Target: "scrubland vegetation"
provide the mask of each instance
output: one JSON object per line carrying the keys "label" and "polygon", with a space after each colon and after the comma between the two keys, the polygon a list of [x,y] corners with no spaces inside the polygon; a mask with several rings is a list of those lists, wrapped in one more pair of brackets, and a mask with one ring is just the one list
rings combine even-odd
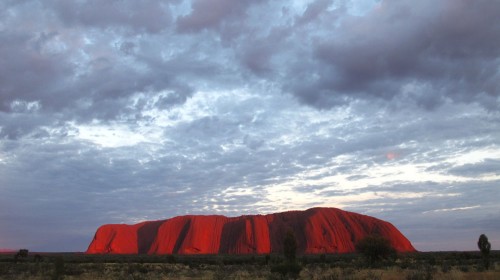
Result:
{"label": "scrubland vegetation", "polygon": [[159,256],[149,255],[89,255],[74,253],[53,253],[39,254],[29,253],[27,257],[16,258],[15,254],[0,254],[0,279],[145,279],[406,279],[410,280],[431,279],[500,279],[500,251],[492,251],[489,255],[489,269],[486,269],[483,255],[479,252],[442,252],[395,254],[375,261],[359,254],[329,255],[309,255],[297,256],[293,261],[281,255],[217,255],[209,256],[163,255]]}

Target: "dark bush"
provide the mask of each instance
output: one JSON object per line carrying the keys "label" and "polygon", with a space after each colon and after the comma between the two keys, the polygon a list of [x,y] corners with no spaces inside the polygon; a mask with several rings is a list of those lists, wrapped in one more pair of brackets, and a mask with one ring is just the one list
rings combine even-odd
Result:
{"label": "dark bush", "polygon": [[41,255],[37,254],[34,256],[34,262],[38,263],[43,261],[43,257]]}
{"label": "dark bush", "polygon": [[283,246],[284,244],[284,255],[286,259],[290,262],[291,262],[295,261],[296,255],[297,246],[297,242],[294,234],[292,230],[288,230],[288,231],[285,236]]}
{"label": "dark bush", "polygon": [[490,266],[489,260],[489,256],[491,248],[491,244],[490,244],[486,235],[485,234],[481,234],[478,241],[478,246],[480,250],[483,257],[483,261],[485,269],[489,269],[489,264]]}
{"label": "dark bush", "polygon": [[62,279],[65,273],[65,267],[64,258],[60,256],[59,256],[54,259],[54,272],[52,278],[53,280],[57,280]]}
{"label": "dark bush", "polygon": [[21,249],[15,254],[14,259],[17,262],[19,259],[24,258],[24,259],[28,257],[28,252],[30,252],[26,249]]}
{"label": "dark bush", "polygon": [[358,241],[355,245],[357,252],[362,254],[369,260],[370,264],[374,264],[375,262],[380,260],[389,258],[390,256],[395,254],[395,250],[391,245],[389,239],[379,236],[368,236]]}
{"label": "dark bush", "polygon": [[298,263],[294,262],[282,262],[284,263],[273,265],[271,267],[271,272],[276,273],[278,273],[285,277],[286,276],[293,277],[291,278],[296,278],[299,274],[302,269],[302,268]]}
{"label": "dark bush", "polygon": [[441,270],[443,273],[447,273],[451,270],[451,266],[450,266],[449,262],[445,261],[444,260],[441,266]]}
{"label": "dark bush", "polygon": [[176,263],[176,259],[174,255],[167,255],[166,259],[167,261],[167,263]]}

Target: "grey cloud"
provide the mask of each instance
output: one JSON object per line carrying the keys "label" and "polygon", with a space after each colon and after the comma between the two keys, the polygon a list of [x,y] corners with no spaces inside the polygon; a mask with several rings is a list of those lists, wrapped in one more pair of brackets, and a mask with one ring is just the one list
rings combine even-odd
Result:
{"label": "grey cloud", "polygon": [[0,112],[0,116],[2,116],[0,123],[1,130],[0,131],[0,138],[7,138],[13,140],[18,139],[26,135],[31,134],[34,136],[38,135],[40,137],[47,133],[46,128],[43,128],[43,126],[50,126],[54,123],[41,116],[38,114],[24,114],[12,115]]}
{"label": "grey cloud", "polygon": [[272,55],[272,51],[268,45],[262,45],[259,47],[253,47],[244,53],[243,58],[243,64],[251,70],[254,74],[261,75],[268,75],[271,69],[270,61]]}
{"label": "grey cloud", "polygon": [[166,95],[162,95],[155,103],[154,106],[160,109],[166,109],[171,107],[174,105],[179,104],[183,104],[187,99],[189,97],[192,95],[193,90],[187,87],[180,86],[177,90],[168,92]]}
{"label": "grey cloud", "polygon": [[[170,58],[166,63],[160,55],[161,49],[151,53],[147,48],[150,38],[139,39],[133,35],[121,33],[113,29],[107,29],[105,25],[128,26],[142,32],[142,28],[158,31],[158,27],[147,24],[163,24],[162,16],[155,17],[155,14],[168,12],[168,7],[156,1],[140,2],[109,2],[102,7],[101,3],[83,2],[76,5],[64,1],[47,3],[46,9],[41,11],[33,18],[40,23],[37,27],[19,24],[15,31],[0,33],[3,43],[0,52],[4,59],[0,67],[1,83],[0,110],[9,110],[10,103],[17,99],[29,102],[40,101],[44,111],[68,109],[65,113],[78,112],[86,114],[95,112],[102,109],[92,107],[104,100],[126,98],[140,91],[153,91],[170,90],[179,96],[172,103],[177,104],[191,95],[192,88],[188,83],[189,75],[213,76],[215,66],[190,57],[192,53],[187,51],[180,57]],[[59,23],[49,16],[51,8],[61,12],[61,16],[67,15],[69,20],[88,22],[102,28],[101,33],[91,32],[85,29],[85,24],[76,26],[72,29],[54,28]],[[12,16],[9,23],[22,23],[35,4],[29,2]],[[125,108],[114,108],[118,111],[97,115],[93,118],[114,118]],[[83,111],[82,104],[87,104],[88,109]],[[118,44],[115,51],[112,46]],[[148,10],[155,10],[152,15]],[[110,16],[106,13],[117,13]],[[82,44],[89,40],[90,44]],[[142,12],[147,12],[145,18]],[[53,51],[54,47],[61,48]]]}
{"label": "grey cloud", "polygon": [[369,176],[365,175],[353,175],[348,177],[345,179],[352,181],[356,181],[362,179],[369,178]]}
{"label": "grey cloud", "polygon": [[354,191],[336,190],[327,190],[321,192],[321,195],[325,197],[339,197],[353,194],[357,194],[360,192]]}
{"label": "grey cloud", "polygon": [[234,122],[230,120],[222,120],[215,116],[216,117],[204,117],[200,119],[194,121],[188,124],[185,128],[185,135],[190,135],[187,137],[193,141],[207,143],[211,143],[215,138],[217,143],[222,143],[232,141],[233,138],[238,131],[238,123]]}
{"label": "grey cloud", "polygon": [[120,46],[120,50],[124,52],[124,53],[128,55],[133,54],[136,47],[136,44],[132,42],[123,42]]}
{"label": "grey cloud", "polygon": [[299,17],[297,17],[296,22],[298,24],[306,24],[310,22],[315,21],[318,16],[319,16],[333,3],[332,0],[316,0],[308,5],[306,9],[303,14]]}
{"label": "grey cloud", "polygon": [[255,150],[263,146],[265,142],[265,140],[252,137],[248,136],[250,135],[245,135],[243,142],[247,147],[253,150]]}
{"label": "grey cloud", "polygon": [[[378,185],[376,186],[370,185],[363,188],[356,189],[356,193],[371,192],[389,192],[399,194],[399,193],[410,192],[418,193],[431,192],[435,191],[439,192],[445,189],[451,185],[445,184],[441,184],[434,182],[430,181],[414,183],[412,182],[396,181],[389,184]],[[370,201],[367,202],[370,203]]]}
{"label": "grey cloud", "polygon": [[[1,33],[3,44],[0,50],[3,59],[0,69],[0,110],[6,113],[25,113],[25,116],[8,117],[0,121],[0,126],[3,126],[2,134],[16,135],[17,137],[28,134],[37,127],[29,124],[52,124],[60,122],[75,120],[79,122],[86,122],[94,119],[105,121],[118,119],[128,114],[136,114],[130,109],[135,93],[144,92],[154,96],[159,91],[169,91],[167,96],[162,97],[158,105],[163,108],[167,108],[177,104],[182,104],[192,94],[193,89],[174,75],[175,71],[183,71],[175,68],[181,63],[164,64],[160,63],[149,64],[149,71],[138,71],[134,65],[124,64],[119,61],[120,57],[116,53],[112,53],[108,56],[98,56],[85,65],[81,62],[74,63],[76,50],[65,50],[60,53],[52,54],[43,52],[42,46],[62,35],[41,33],[34,33],[27,29],[25,34]],[[37,102],[38,115],[29,121],[30,116],[24,112],[19,112],[19,107],[12,104],[23,104]],[[78,74],[79,68],[83,68],[90,73]],[[200,70],[186,68],[185,73]],[[133,54],[129,48],[129,55]]]}
{"label": "grey cloud", "polygon": [[[227,213],[234,212],[241,208],[248,207],[262,198],[250,196],[220,196],[220,190],[232,186],[241,179],[242,168],[253,168],[250,162],[246,167],[232,164],[245,154],[236,154],[234,158],[210,155],[206,158],[198,159],[191,159],[172,153],[156,154],[153,161],[151,155],[139,153],[134,148],[125,156],[112,150],[103,151],[82,143],[69,145],[39,143],[36,153],[29,146],[11,149],[17,156],[9,160],[10,169],[0,168],[2,191],[1,205],[2,209],[1,219],[11,224],[18,220],[23,220],[26,225],[31,221],[44,221],[43,229],[49,235],[57,235],[69,245],[69,238],[79,238],[79,247],[90,240],[81,241],[83,236],[90,238],[99,224],[128,222],[132,219],[159,219],[179,214],[186,214],[185,210],[195,199],[199,200],[199,211],[206,205],[223,207]],[[2,240],[11,240],[11,246],[22,246],[29,245],[40,250],[50,250],[54,244],[49,240],[43,244],[17,244],[22,236],[16,236],[17,229],[2,228]],[[43,241],[33,236],[41,231],[24,236],[25,240]],[[78,237],[70,232],[78,228],[82,236]],[[175,198],[176,203],[164,203]],[[137,159],[148,160],[140,164]],[[23,201],[21,210],[15,210],[21,207],[19,200]],[[38,222],[34,222],[29,226],[37,226]],[[28,178],[21,174],[29,174]],[[58,233],[52,228],[58,228]],[[73,251],[76,245],[71,245]]]}
{"label": "grey cloud", "polygon": [[109,27],[120,28],[127,27],[135,32],[151,32],[156,33],[161,31],[170,25],[172,21],[172,17],[168,6],[165,1],[149,0],[137,2],[138,1],[120,1],[116,0],[103,2],[94,0],[88,0],[75,3],[55,0],[44,4],[49,8],[54,9],[64,23],[71,25],[82,25],[96,27],[105,29]]}
{"label": "grey cloud", "polygon": [[[486,105],[498,106],[498,52],[500,44],[500,31],[495,23],[496,17],[494,11],[499,9],[498,3],[489,1],[470,2],[466,1],[445,1],[434,6],[434,2],[420,1],[419,3],[386,1],[367,15],[359,18],[345,18],[340,25],[340,33],[320,39],[314,46],[314,64],[306,66],[317,78],[296,83],[290,88],[299,99],[311,105],[328,104],[336,104],[343,98],[372,98],[390,99],[405,92],[404,85],[419,84],[425,85],[427,91],[422,92],[417,89],[409,98],[413,98],[425,108],[431,108],[444,102],[443,97],[460,102],[471,102],[478,101]],[[290,72],[289,80],[299,76],[301,72]],[[429,91],[442,93],[430,95]]]}
{"label": "grey cloud", "polygon": [[259,36],[248,36],[239,40],[239,47],[237,50],[237,55],[243,67],[250,70],[256,76],[269,80],[274,80],[280,69],[283,65],[279,65],[284,62],[279,60],[289,60],[283,57],[287,55],[295,55],[287,53],[289,47],[287,41],[293,33],[291,26],[281,26],[279,25],[271,28],[267,34],[262,34]]}
{"label": "grey cloud", "polygon": [[54,98],[49,96],[54,88],[58,86],[60,80],[64,80],[65,76],[72,73],[70,66],[65,61],[61,62],[59,60],[61,57],[57,55],[44,55],[38,52],[37,48],[38,35],[34,34],[17,34],[2,32],[0,35],[0,39],[3,43],[0,49],[0,54],[3,58],[0,68],[0,110],[9,112],[11,109],[11,103],[16,100],[31,102],[41,101],[39,99]]}
{"label": "grey cloud", "polygon": [[[498,181],[466,183],[441,183],[428,182],[418,183],[402,182],[392,185],[383,186],[383,188],[371,187],[360,191],[369,191],[384,190],[392,193],[394,189],[400,189],[396,192],[431,192],[432,194],[418,198],[381,198],[355,203],[348,207],[349,210],[375,216],[382,219],[388,220],[395,225],[411,240],[418,250],[430,251],[443,250],[453,250],[457,247],[460,239],[464,240],[472,237],[476,239],[480,233],[489,232],[492,238],[496,238],[495,230],[496,224],[492,221],[499,220],[498,211],[493,210],[499,197],[495,191]],[[455,240],[444,241],[451,229],[460,237]],[[474,249],[475,244],[462,244],[463,248]],[[452,193],[459,195],[445,196]]]}
{"label": "grey cloud", "polygon": [[[233,21],[233,22],[242,20],[245,14],[246,9],[252,4],[255,4],[255,1],[244,0],[240,1],[222,0],[217,0],[208,2],[201,0],[193,0],[192,5],[192,10],[190,14],[177,18],[177,27],[180,32],[197,32],[206,29],[219,29],[224,22],[228,20]],[[228,28],[226,25],[224,28]]]}
{"label": "grey cloud", "polygon": [[[294,187],[294,190],[300,193],[309,193],[317,191],[320,191],[330,186],[328,185],[303,185],[305,186],[300,186]],[[324,193],[323,191],[322,194]]]}
{"label": "grey cloud", "polygon": [[452,167],[454,165],[450,163],[441,163],[439,164],[435,164],[427,168],[426,167],[426,171],[430,172],[437,171],[445,171]]}
{"label": "grey cloud", "polygon": [[496,175],[500,174],[500,160],[498,159],[487,158],[482,161],[478,163],[461,165],[462,166],[456,166],[448,169],[448,173],[459,176],[472,177],[478,178],[477,177],[490,174],[492,175]]}

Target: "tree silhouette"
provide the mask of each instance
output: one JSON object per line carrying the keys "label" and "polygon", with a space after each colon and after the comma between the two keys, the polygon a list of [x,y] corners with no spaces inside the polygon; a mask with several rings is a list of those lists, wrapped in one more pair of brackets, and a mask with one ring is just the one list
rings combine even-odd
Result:
{"label": "tree silhouette", "polygon": [[297,242],[294,234],[292,230],[288,230],[285,236],[284,241],[284,254],[286,259],[290,262],[291,262],[295,261],[296,255],[297,246]]}
{"label": "tree silhouette", "polygon": [[30,252],[26,249],[21,249],[15,254],[14,258],[16,261],[16,263],[19,258],[27,258],[28,256],[28,252]]}
{"label": "tree silhouette", "polygon": [[284,262],[277,264],[271,266],[271,272],[276,272],[280,273],[282,277],[287,279],[289,278],[296,279],[298,276],[302,268],[300,264],[296,260],[297,242],[293,232],[290,228],[285,235],[283,242],[283,248],[285,258]]}
{"label": "tree silhouette", "polygon": [[485,234],[481,234],[477,243],[483,257],[484,264],[486,269],[490,268],[489,267],[489,254],[491,249],[491,245],[488,240],[487,236]]}
{"label": "tree silhouette", "polygon": [[374,236],[370,235],[358,241],[355,245],[357,252],[362,254],[373,264],[374,262],[388,257],[395,252],[394,248],[391,245],[388,239],[381,236]]}

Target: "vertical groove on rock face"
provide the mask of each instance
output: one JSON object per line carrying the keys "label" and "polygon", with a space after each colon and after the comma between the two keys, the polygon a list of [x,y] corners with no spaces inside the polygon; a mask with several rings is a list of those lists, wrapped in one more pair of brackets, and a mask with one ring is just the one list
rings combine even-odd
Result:
{"label": "vertical groove on rock face", "polygon": [[143,254],[148,253],[157,235],[158,230],[161,225],[162,225],[163,221],[155,221],[153,222],[145,223],[140,227],[138,228],[137,233],[137,242],[138,252],[139,254]]}
{"label": "vertical groove on rock face", "polygon": [[229,220],[223,227],[221,235],[221,242],[218,253],[225,254],[236,254],[241,253],[238,249],[238,244],[242,243],[237,237],[241,237],[245,229],[245,221],[242,219],[238,219],[236,220]]}
{"label": "vertical groove on rock face", "polygon": [[191,225],[191,219],[188,219],[185,223],[178,235],[177,239],[171,253],[176,254],[178,254],[180,249],[183,244]]}
{"label": "vertical groove on rock face", "polygon": [[228,218],[224,216],[213,215],[207,216],[181,216],[161,221],[145,222],[134,225],[103,225],[97,231],[86,253],[133,254],[137,253],[164,254],[252,254],[282,253],[283,249],[283,238],[288,230],[292,230],[296,237],[298,248],[298,253],[316,254],[325,253],[346,253],[354,251],[356,242],[368,235],[378,234],[389,239],[394,248],[400,252],[416,251],[406,237],[395,227],[390,223],[368,216],[333,208],[313,208],[305,211],[293,211],[264,215],[253,215]]}

